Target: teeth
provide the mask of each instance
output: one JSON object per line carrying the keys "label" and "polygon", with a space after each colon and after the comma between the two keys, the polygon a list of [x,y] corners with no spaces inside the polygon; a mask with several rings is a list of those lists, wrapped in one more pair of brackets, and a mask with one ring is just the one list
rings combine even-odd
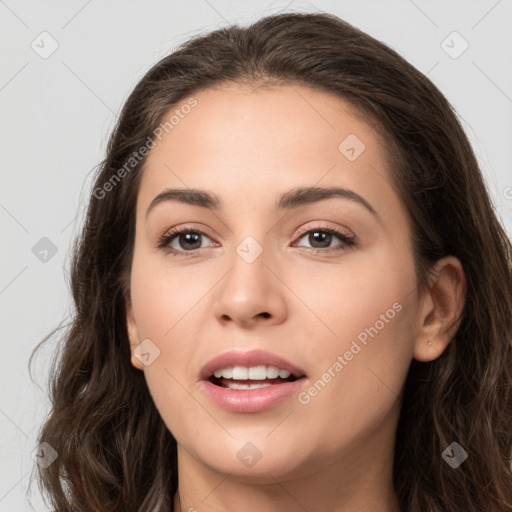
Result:
{"label": "teeth", "polygon": [[272,366],[268,366],[266,371],[267,377],[267,378],[272,379],[277,378],[279,375],[280,370],[277,368]]}
{"label": "teeth", "polygon": [[250,367],[248,370],[248,378],[251,380],[264,380],[268,377],[267,376],[266,366],[258,366],[254,367]]}
{"label": "teeth", "polygon": [[265,387],[272,386],[272,384],[266,383],[255,383],[245,384],[234,382],[227,382],[227,387],[231,389],[244,390],[264,388]]}
{"label": "teeth", "polygon": [[218,371],[214,373],[216,377],[222,376],[225,378],[229,378],[229,379],[233,378],[233,368],[225,368],[224,370],[220,370],[221,374],[222,375],[217,375]]}
{"label": "teeth", "polygon": [[248,375],[248,368],[241,366],[234,366],[232,372],[232,379],[237,380],[246,380],[249,378]]}
{"label": "teeth", "polygon": [[249,368],[241,366],[228,367],[216,370],[213,375],[217,378],[221,378],[240,380],[258,380],[273,379],[280,377],[283,379],[290,377],[291,373],[286,370],[271,366],[260,365],[260,366],[249,367]]}

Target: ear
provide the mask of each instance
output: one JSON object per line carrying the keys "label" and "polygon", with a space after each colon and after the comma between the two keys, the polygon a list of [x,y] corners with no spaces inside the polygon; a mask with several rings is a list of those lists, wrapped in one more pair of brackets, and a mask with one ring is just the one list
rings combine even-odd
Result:
{"label": "ear", "polygon": [[423,293],[419,316],[418,333],[414,346],[413,356],[417,361],[428,362],[434,360],[440,356],[446,348],[457,331],[459,326],[466,298],[466,281],[462,265],[455,256],[447,256],[436,262],[429,275],[428,281],[429,285],[427,290]]}
{"label": "ear", "polygon": [[127,301],[126,310],[126,324],[130,347],[131,357],[131,364],[136,368],[142,371],[144,367],[142,363],[134,354],[134,350],[138,347],[140,343],[139,339],[138,330],[135,321],[131,304]]}

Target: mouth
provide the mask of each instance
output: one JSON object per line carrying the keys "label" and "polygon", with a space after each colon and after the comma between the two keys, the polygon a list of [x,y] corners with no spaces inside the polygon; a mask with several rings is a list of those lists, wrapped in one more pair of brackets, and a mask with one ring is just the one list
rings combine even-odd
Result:
{"label": "mouth", "polygon": [[280,357],[266,353],[254,352],[248,353],[231,353],[222,355],[213,360],[204,367],[202,373],[202,389],[215,405],[230,412],[239,413],[259,413],[273,408],[291,398],[307,385],[307,377],[303,371]]}
{"label": "mouth", "polygon": [[279,355],[259,349],[255,349],[248,351],[232,351],[220,354],[212,359],[202,368],[199,379],[212,384],[216,387],[237,390],[248,390],[279,386],[297,381],[306,377],[305,371]]}
{"label": "mouth", "polygon": [[[299,376],[291,374],[284,378],[278,375],[277,377],[270,377],[267,375],[263,378],[237,378],[221,376],[217,377],[213,374],[206,380],[219,387],[239,390],[260,389],[266,387],[292,382],[305,377],[305,375]],[[272,369],[267,373],[272,373]],[[245,369],[250,371],[250,368]]]}

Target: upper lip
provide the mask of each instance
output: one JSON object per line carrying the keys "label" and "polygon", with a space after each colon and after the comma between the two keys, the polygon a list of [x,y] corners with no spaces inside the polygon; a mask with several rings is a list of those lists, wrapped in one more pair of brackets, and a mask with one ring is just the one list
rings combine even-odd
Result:
{"label": "upper lip", "polygon": [[200,380],[208,380],[216,370],[229,367],[238,366],[242,366],[249,367],[263,365],[268,366],[272,366],[289,371],[292,374],[297,378],[305,376],[305,372],[300,368],[294,365],[282,357],[264,350],[258,349],[247,351],[231,351],[222,353],[209,360],[202,368],[200,375]]}

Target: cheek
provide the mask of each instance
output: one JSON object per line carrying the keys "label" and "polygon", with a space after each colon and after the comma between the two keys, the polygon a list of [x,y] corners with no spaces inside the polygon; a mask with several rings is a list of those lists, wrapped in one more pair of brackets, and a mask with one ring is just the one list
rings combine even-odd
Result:
{"label": "cheek", "polygon": [[291,314],[296,316],[291,323],[301,324],[309,331],[306,340],[318,340],[314,345],[319,353],[329,353],[328,347],[343,348],[362,332],[361,339],[365,336],[365,330],[375,326],[379,332],[379,337],[385,338],[393,332],[401,332],[408,329],[401,322],[404,316],[405,304],[415,297],[416,281],[412,261],[393,250],[388,244],[348,254],[337,265],[321,264],[310,265],[302,272],[298,272],[294,269],[286,270],[285,281],[293,284],[293,293],[289,300]]}
{"label": "cheek", "polygon": [[304,419],[312,427],[320,413],[333,428],[341,422],[346,428],[344,435],[351,431],[355,436],[365,425],[369,428],[390,411],[402,388],[412,357],[413,347],[411,334],[414,327],[416,278],[411,262],[397,259],[390,253],[366,259],[361,258],[356,266],[339,267],[329,275],[320,272],[316,275],[310,273],[301,279],[297,292],[317,315],[308,314],[302,330],[305,334],[303,350],[305,359],[315,368],[310,387],[297,399],[304,408]]}
{"label": "cheek", "polygon": [[159,354],[151,364],[144,366],[144,374],[155,405],[169,428],[178,410],[180,415],[192,414],[193,402],[185,389],[195,377],[194,368],[188,363],[194,359],[195,346],[193,342],[196,338],[190,328],[198,323],[200,312],[199,301],[208,291],[208,281],[201,284],[200,280],[191,281],[184,272],[169,271],[159,258],[139,256],[136,252],[133,262],[131,280],[131,300],[140,340],[149,339],[157,348]]}
{"label": "cheek", "polygon": [[136,317],[139,330],[143,336],[161,340],[163,350],[175,332],[179,331],[191,323],[191,319],[200,307],[200,301],[213,287],[216,281],[215,276],[210,272],[199,269],[193,270],[192,266],[181,268],[175,263],[176,257],[161,253],[153,254],[145,253],[141,250],[139,255],[136,250],[132,267],[131,284],[131,294],[134,312]]}

